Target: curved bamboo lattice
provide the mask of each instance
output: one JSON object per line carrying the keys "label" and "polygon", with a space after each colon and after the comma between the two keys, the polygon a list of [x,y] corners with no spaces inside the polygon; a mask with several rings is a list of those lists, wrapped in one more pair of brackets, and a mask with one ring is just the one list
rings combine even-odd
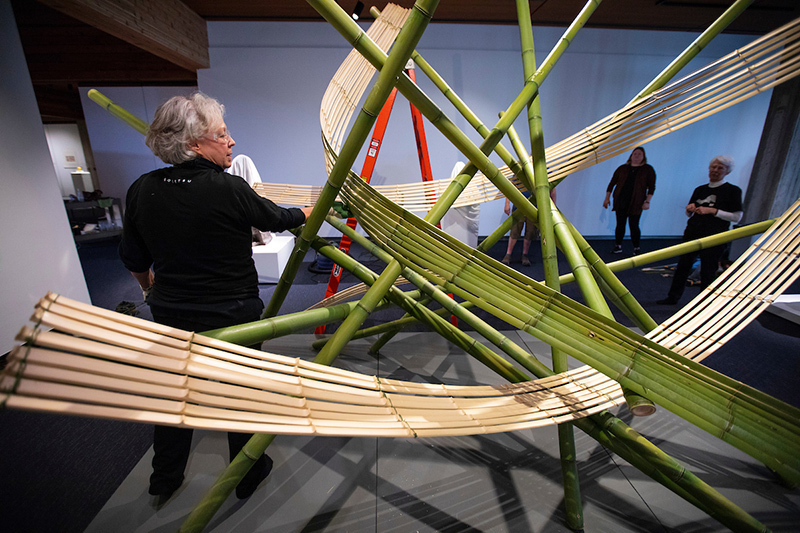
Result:
{"label": "curved bamboo lattice", "polygon": [[[763,462],[791,482],[800,484],[800,410],[706,368],[697,362],[729,339],[799,275],[800,210],[797,203],[714,284],[672,318],[643,337],[592,310],[460,243],[409,212],[428,211],[452,180],[371,188],[351,171],[340,192],[373,240],[413,273],[588,364],[572,371],[521,383],[497,386],[433,385],[387,380],[246,348],[96,308],[51,294],[39,301],[32,328],[24,328],[0,381],[4,406],[188,427],[260,433],[405,437],[461,435],[510,431],[572,421],[597,413],[622,402],[621,385],[647,397]],[[800,61],[800,19],[630,105],[546,150],[548,180],[553,182],[725,108],[797,75]],[[323,98],[320,115],[327,173],[331,172],[357,106],[376,69],[355,49],[336,73]],[[366,33],[384,52],[391,46],[410,11],[390,4]],[[255,190],[283,204],[314,206],[323,188],[263,183]],[[471,181],[452,206],[469,205],[502,197],[495,186],[481,174]],[[661,480],[667,487],[685,487],[679,481]],[[499,173],[516,182],[507,166]],[[699,500],[687,499],[708,511]]]}
{"label": "curved bamboo lattice", "polygon": [[[554,163],[549,170],[550,180],[557,180],[591,161],[599,162],[625,149],[702,118],[722,106],[730,105],[796,74],[800,19],[697,72],[629,106],[551,148],[547,156],[566,163]],[[770,230],[726,274],[680,312],[645,337],[622,341],[640,349],[647,338],[678,353],[699,361],[741,329],[767,304],[797,277],[797,204]],[[323,98],[321,115],[327,167],[330,171],[354,111],[376,69],[354,49],[337,72]],[[430,192],[441,193],[449,180],[402,186],[376,187],[376,196],[392,221],[389,226],[378,224],[381,218],[365,206],[362,195],[373,188],[360,187],[361,181],[352,172],[343,193],[354,206],[362,202],[358,218],[372,231],[379,231],[372,236],[405,262],[414,255],[411,248],[398,252],[386,233],[394,223],[397,230],[414,217],[401,208],[429,209]],[[558,387],[574,386],[579,392],[599,386],[597,399],[587,402],[583,392],[566,403],[603,409],[620,403],[621,392],[616,382],[587,366],[561,375]],[[538,284],[506,268],[487,265],[487,258],[442,234],[431,237],[420,223],[419,244],[430,238],[439,245],[457,251],[458,259],[451,257],[446,263],[468,266],[464,261],[476,261],[497,276],[510,276],[506,281],[527,290]],[[390,4],[366,33],[384,50],[388,49],[408,15],[408,10]],[[321,188],[257,183],[257,191],[283,203],[313,206]],[[540,321],[547,308],[528,303],[526,313],[513,317],[495,308],[493,312],[524,329],[534,327],[528,321],[532,315]],[[231,429],[222,422],[209,422],[201,417],[190,417],[168,423]],[[445,287],[457,274],[433,273],[437,265],[428,265],[420,272]],[[13,368],[22,370],[28,353],[26,348],[17,348]],[[635,350],[630,368],[608,372],[617,379],[630,375],[637,354]],[[527,383],[545,390],[554,383],[551,377]],[[11,379],[7,369],[4,383],[20,386],[22,373]],[[481,193],[463,194],[461,200],[473,204]],[[21,336],[34,344],[41,335],[28,332]],[[577,409],[569,416],[578,417],[597,411]],[[6,399],[9,403],[19,402],[20,389],[15,388],[15,394]],[[494,199],[498,193],[485,178],[491,193],[482,198]],[[535,422],[536,426],[554,422],[554,418],[543,417]],[[247,431],[292,432],[279,428]],[[479,297],[473,297],[473,304],[486,303]],[[183,393],[171,392],[176,398],[189,393],[187,388]],[[618,328],[618,340],[628,335]],[[782,268],[781,275],[764,276]],[[53,317],[53,309],[39,314]],[[553,395],[569,396],[563,389]],[[80,308],[76,301],[65,308]],[[552,293],[541,301],[557,298]],[[118,314],[105,317],[119,321]],[[712,100],[698,102],[702,95]]]}

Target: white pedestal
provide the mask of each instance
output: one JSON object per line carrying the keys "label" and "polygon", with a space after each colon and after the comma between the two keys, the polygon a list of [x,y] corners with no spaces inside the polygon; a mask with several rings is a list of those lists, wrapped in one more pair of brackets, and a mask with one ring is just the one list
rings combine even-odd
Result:
{"label": "white pedestal", "polygon": [[277,283],[288,261],[294,246],[295,239],[294,236],[281,236],[275,235],[269,243],[265,245],[253,246],[252,251],[253,258],[257,270],[259,283]]}

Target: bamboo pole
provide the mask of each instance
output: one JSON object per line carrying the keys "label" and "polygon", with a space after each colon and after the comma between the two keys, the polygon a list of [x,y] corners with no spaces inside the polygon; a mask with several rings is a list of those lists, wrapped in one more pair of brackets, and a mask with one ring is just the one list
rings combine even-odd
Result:
{"label": "bamboo pole", "polygon": [[[709,248],[730,242],[736,239],[752,236],[763,232],[774,223],[776,219],[770,219],[765,221],[754,223],[714,235],[675,245],[610,263],[607,265],[612,272],[617,272],[676,257],[691,252]],[[574,274],[570,273],[560,276],[561,284],[574,282]]]}
{"label": "bamboo pole", "polygon": [[[390,54],[351,129],[346,141],[335,162],[312,215],[307,221],[295,246],[295,251],[288,261],[271,299],[264,312],[264,317],[273,316],[277,314],[286,296],[311,240],[317,233],[329,208],[333,203],[359,152],[366,140],[382,107],[395,85],[395,80],[402,71],[438,4],[438,0],[418,0],[411,14],[401,30]],[[310,4],[327,19],[332,20],[354,22],[333,0],[309,0]],[[334,337],[338,341],[334,344],[342,344],[341,340],[350,328],[343,329],[340,327]],[[354,323],[358,316],[363,316],[361,312],[349,314],[352,319],[349,324]],[[359,36],[367,35],[359,29]],[[372,298],[375,304],[379,299]]]}
{"label": "bamboo pole", "polygon": [[632,102],[644,97],[661,88],[667,83],[720,33],[734,20],[752,4],[754,0],[737,0],[718,18],[656,77],[633,98]]}
{"label": "bamboo pole", "polygon": [[295,333],[321,325],[343,320],[355,306],[355,302],[347,302],[335,306],[289,314],[281,316],[204,332],[203,334],[220,340],[245,346],[259,344],[267,340]]}
{"label": "bamboo pole", "polygon": [[[420,0],[398,36],[397,40],[344,145],[331,171],[317,206],[322,203],[326,212],[333,202],[372,126],[379,112],[394,86],[394,78],[401,72],[429,20],[438,2]],[[392,278],[392,272],[397,271],[399,265],[395,262],[387,267],[388,274],[379,278],[355,308],[315,359],[324,364],[332,361],[363,319],[369,306],[374,309],[398,277],[400,271]],[[316,207],[311,218],[306,224],[296,245],[294,254],[288,263],[263,316],[274,316],[278,312],[313,237],[318,233],[324,214]],[[218,488],[213,488],[184,524],[200,523],[205,526],[224,500],[220,495],[230,495],[220,483]],[[352,22],[340,8],[331,2],[309,1],[322,15],[340,19],[344,17]]]}
{"label": "bamboo pole", "polygon": [[146,134],[149,127],[147,123],[132,114],[120,106],[116,105],[107,97],[95,89],[89,89],[87,96],[118,118],[141,133]]}
{"label": "bamboo pole", "polygon": [[[438,2],[434,0],[420,0],[401,31],[381,70],[377,80],[364,105],[360,116],[363,126],[356,121],[327,181],[334,184],[338,191],[367,136],[380,109],[394,86],[395,79],[402,71],[424,30]],[[366,317],[383,297],[399,276],[402,268],[396,261],[392,261],[360,301],[358,306],[339,327],[334,335],[317,356],[324,360],[335,356],[363,322]],[[339,17],[345,14],[340,8],[338,12]],[[315,234],[318,228],[314,228]]]}
{"label": "bamboo pole", "polygon": [[[534,182],[534,195],[538,209],[538,223],[546,286],[560,293],[556,243],[549,184],[547,177],[547,168],[539,96],[537,95],[528,106],[527,112],[532,156],[529,158],[512,126],[509,130],[509,136],[518,158],[523,164],[528,181]],[[569,422],[558,425],[558,434],[567,527],[573,530],[582,530],[584,523],[573,427]],[[535,74],[536,66],[533,34],[528,0],[516,0],[522,54],[523,72],[525,79]],[[559,350],[551,347],[552,364],[554,372],[563,372],[568,370],[567,355]],[[531,158],[535,165],[532,170],[526,164]],[[533,172],[533,180],[529,174]]]}

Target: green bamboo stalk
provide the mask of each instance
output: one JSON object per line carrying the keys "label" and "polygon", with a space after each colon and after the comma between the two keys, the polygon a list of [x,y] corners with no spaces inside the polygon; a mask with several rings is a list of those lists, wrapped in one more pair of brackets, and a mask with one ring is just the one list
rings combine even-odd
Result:
{"label": "green bamboo stalk", "polygon": [[698,499],[698,507],[705,510],[713,518],[734,531],[747,531],[762,532],[767,531],[766,527],[708,486],[692,473],[631,428],[618,419],[606,412],[596,418],[603,421],[603,427],[616,437],[624,440],[627,445],[640,455],[646,455],[658,470],[671,480],[678,482],[685,487],[689,485],[700,490],[692,490],[692,495]]}
{"label": "green bamboo stalk", "polygon": [[223,341],[246,346],[257,344],[272,339],[299,332],[305,329],[314,328],[321,325],[343,320],[355,306],[355,302],[347,302],[338,305],[283,315],[272,318],[204,332],[203,335],[212,337]]}
{"label": "green bamboo stalk", "polygon": [[[606,266],[613,272],[618,272],[673,258],[691,252],[709,248],[732,241],[739,238],[748,237],[765,232],[777,219],[769,219],[764,221],[751,224],[713,235],[667,247],[610,263]],[[574,281],[574,275],[570,273],[560,276],[561,283],[565,284]]]}
{"label": "green bamboo stalk", "polygon": [[730,7],[678,56],[655,78],[634,97],[631,103],[658,90],[667,83],[720,33],[748,7],[755,0],[737,0]]}
{"label": "green bamboo stalk", "polygon": [[561,249],[570,264],[573,273],[588,307],[592,308],[607,317],[614,318],[593,277],[589,266],[574,239],[565,220],[557,209],[553,209],[552,213],[554,221],[554,231],[561,245]]}
{"label": "green bamboo stalk", "polygon": [[120,106],[115,104],[107,97],[95,89],[89,89],[87,96],[118,118],[138,131],[142,134],[146,134],[149,127],[147,123],[126,110]]}
{"label": "green bamboo stalk", "polygon": [[[518,158],[522,162],[527,178],[533,172],[534,195],[538,209],[538,225],[546,285],[556,291],[560,291],[556,244],[549,185],[548,180],[540,105],[540,100],[538,94],[528,106],[529,133],[534,166],[532,171],[527,164],[530,159],[512,126],[509,130],[509,136]],[[566,423],[558,425],[559,444],[567,526],[573,530],[582,530],[584,523],[579,478],[576,459],[577,455],[572,424]],[[528,0],[516,0],[522,54],[523,72],[526,79],[534,75],[536,70],[535,52],[529,4]],[[564,372],[568,370],[567,355],[551,346],[552,365],[555,372]]]}
{"label": "green bamboo stalk", "polygon": [[524,216],[522,211],[514,210],[500,225],[500,226],[482,241],[477,248],[478,251],[487,252],[507,233],[516,222]]}
{"label": "green bamboo stalk", "polygon": [[602,260],[597,253],[571,223],[567,222],[569,229],[584,257],[597,277],[604,282],[617,302],[617,307],[630,317],[639,328],[647,333],[658,325],[633,296],[631,292],[627,289]]}
{"label": "green bamboo stalk", "polygon": [[[381,334],[395,330],[401,330],[406,326],[419,322],[414,316],[405,316],[401,318],[359,330],[353,335],[352,340],[359,339]],[[312,344],[312,348],[319,351],[322,347],[332,335],[328,335],[316,340]],[[443,316],[450,313],[446,309],[441,308],[433,311],[436,315]],[[471,303],[465,302],[465,307],[471,307]]]}
{"label": "green bamboo stalk", "polygon": [[[356,119],[326,182],[315,207],[295,244],[296,253],[291,256],[264,312],[265,317],[274,316],[278,313],[311,241],[317,234],[330,207],[333,203],[357,156],[367,139],[379,113],[395,85],[418,41],[428,24],[433,12],[438,4],[438,0],[418,0],[396,39],[391,51],[378,75],[377,79]],[[322,15],[337,21],[345,20],[350,23],[356,24],[333,0],[307,0]],[[352,327],[358,316],[363,316],[362,312],[350,314],[343,324],[349,324],[346,328],[339,327],[333,338],[338,338],[333,345],[342,344],[343,336],[354,331]],[[359,27],[359,35],[367,36]]]}

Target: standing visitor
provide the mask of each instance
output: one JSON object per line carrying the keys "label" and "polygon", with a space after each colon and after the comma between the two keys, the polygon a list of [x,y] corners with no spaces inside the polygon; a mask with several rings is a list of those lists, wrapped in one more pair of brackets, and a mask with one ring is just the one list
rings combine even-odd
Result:
{"label": "standing visitor", "polygon": [[642,211],[650,209],[650,202],[655,190],[656,175],[652,166],[648,164],[645,152],[643,147],[636,147],[632,152],[626,163],[616,169],[608,186],[603,206],[605,209],[610,205],[613,191],[613,205],[612,209],[616,214],[615,243],[612,253],[622,253],[622,244],[625,233],[626,221],[630,228],[630,234],[634,256],[640,252],[640,242],[641,234],[639,223]]}
{"label": "standing visitor", "polygon": [[[738,223],[742,217],[742,192],[740,188],[725,181],[725,177],[733,170],[733,160],[727,156],[717,156],[711,160],[708,171],[709,183],[696,188],[692,194],[689,202],[685,209],[686,214],[689,218],[682,240],[685,242],[727,231],[731,222]],[[657,301],[658,305],[676,305],[682,295],[694,262],[699,254],[701,262],[701,286],[705,287],[713,281],[719,266],[719,261],[725,249],[725,244],[685,254],[680,257],[668,295],[665,299]]]}
{"label": "standing visitor", "polygon": [[[197,92],[189,97],[173,97],[158,108],[145,141],[154,154],[170,166],[147,173],[133,183],[127,192],[123,231],[119,252],[122,262],[142,288],[156,323],[191,331],[204,331],[258,320],[264,306],[259,296],[257,273],[251,252],[251,226],[263,231],[281,231],[303,225],[312,208],[283,208],[260,196],[242,178],[223,172],[230,166],[234,141],[223,119],[224,107],[216,100]],[[192,428],[155,426],[153,468],[149,490],[162,505],[181,486],[191,447]],[[240,499],[249,497],[272,469],[272,460],[263,454],[236,488],[236,494]],[[252,435],[242,433],[228,433],[230,459],[234,458]]]}

